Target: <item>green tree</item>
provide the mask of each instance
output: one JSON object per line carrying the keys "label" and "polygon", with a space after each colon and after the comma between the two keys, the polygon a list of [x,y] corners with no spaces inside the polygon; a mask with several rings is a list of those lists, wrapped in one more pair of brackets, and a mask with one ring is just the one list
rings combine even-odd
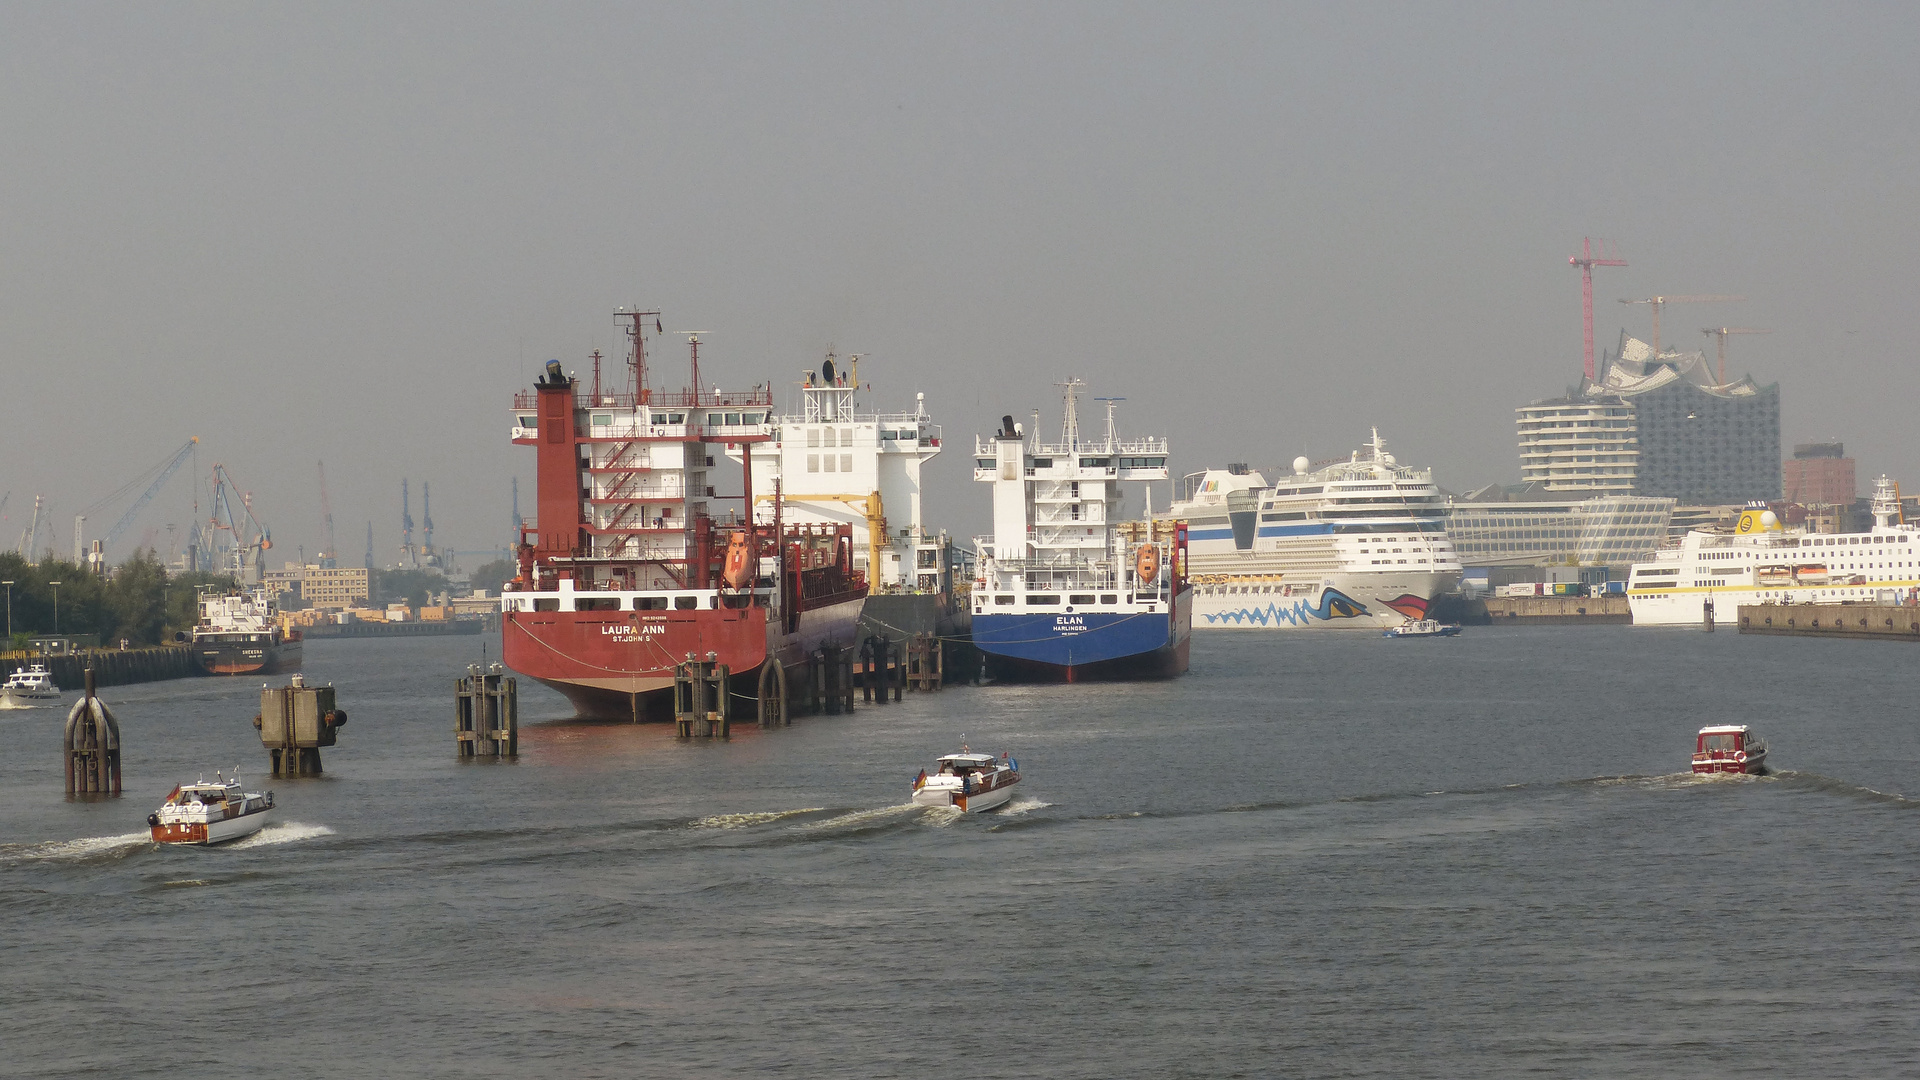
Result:
{"label": "green tree", "polygon": [[483,564],[470,575],[470,584],[476,593],[482,591],[497,595],[505,583],[513,578],[518,572],[517,563],[512,560],[500,559]]}

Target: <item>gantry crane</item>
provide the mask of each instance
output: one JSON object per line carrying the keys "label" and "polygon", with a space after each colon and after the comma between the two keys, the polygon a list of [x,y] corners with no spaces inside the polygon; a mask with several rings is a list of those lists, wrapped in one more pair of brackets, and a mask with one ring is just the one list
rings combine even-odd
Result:
{"label": "gantry crane", "polygon": [[1680,302],[1684,303],[1703,302],[1737,302],[1746,300],[1744,296],[1726,295],[1688,295],[1684,296],[1653,296],[1641,299],[1620,299],[1619,303],[1631,305],[1646,304],[1650,306],[1652,327],[1651,346],[1656,360],[1660,354],[1660,315],[1662,306],[1667,303]]}
{"label": "gantry crane", "polygon": [[1718,356],[1717,385],[1725,385],[1725,360],[1726,338],[1730,335],[1771,334],[1773,330],[1767,329],[1719,327],[1715,328],[1702,328],[1702,334],[1718,336]]}

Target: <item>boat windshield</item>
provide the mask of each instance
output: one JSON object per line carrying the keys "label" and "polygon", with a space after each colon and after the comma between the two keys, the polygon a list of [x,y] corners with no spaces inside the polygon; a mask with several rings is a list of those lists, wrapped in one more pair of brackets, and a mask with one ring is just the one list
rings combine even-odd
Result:
{"label": "boat windshield", "polygon": [[1732,752],[1738,749],[1736,742],[1738,736],[1734,733],[1703,734],[1700,738],[1700,749],[1704,752]]}

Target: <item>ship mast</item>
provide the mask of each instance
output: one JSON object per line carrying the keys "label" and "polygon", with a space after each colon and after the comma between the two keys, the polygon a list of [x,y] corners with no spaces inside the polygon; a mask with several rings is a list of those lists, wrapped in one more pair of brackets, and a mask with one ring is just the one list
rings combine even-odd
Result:
{"label": "ship mast", "polygon": [[653,319],[656,334],[662,332],[659,320],[660,312],[656,310],[641,311],[622,308],[616,311],[616,320],[625,320],[628,324],[626,331],[632,340],[632,347],[629,355],[630,381],[629,392],[635,395],[636,403],[646,400],[647,376],[644,340],[645,320]]}

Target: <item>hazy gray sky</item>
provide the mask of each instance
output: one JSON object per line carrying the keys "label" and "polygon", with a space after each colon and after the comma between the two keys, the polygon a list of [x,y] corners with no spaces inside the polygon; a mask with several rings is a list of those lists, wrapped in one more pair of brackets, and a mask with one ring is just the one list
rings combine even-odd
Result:
{"label": "hazy gray sky", "polygon": [[[1167,433],[1179,467],[1345,454],[1377,423],[1398,453],[1455,489],[1517,478],[1512,409],[1579,376],[1579,274],[1566,264],[1583,235],[1616,238],[1629,268],[1596,271],[1597,338],[1646,332],[1646,312],[1613,301],[1653,293],[1741,293],[1746,304],[1667,310],[1664,339],[1700,343],[1699,327],[1723,322],[1778,331],[1731,341],[1732,369],[1783,385],[1784,441],[1842,437],[1862,468],[1920,484],[1920,448],[1909,433],[1914,377],[1920,15],[1912,5],[727,5],[11,5],[0,7],[0,359],[8,376],[0,491],[12,490],[0,543],[10,547],[36,492],[48,495],[64,550],[74,514],[197,433],[203,469],[225,461],[287,552],[319,546],[316,460],[326,460],[343,555],[357,564],[371,518],[381,559],[393,557],[401,476],[433,483],[438,542],[472,550],[502,543],[515,471],[530,515],[532,454],[507,443],[509,396],[550,356],[584,372],[591,349],[620,353],[616,305],[661,307],[667,327],[710,330],[702,368],[718,384],[789,383],[828,346],[859,353],[882,406],[903,408],[923,389],[951,445],[932,469],[930,523],[966,533],[985,524],[987,496],[969,481],[971,434],[1038,407],[1057,425],[1056,380],[1078,373],[1097,395],[1124,395],[1123,431]],[[176,481],[147,519],[184,521],[186,484]]]}

